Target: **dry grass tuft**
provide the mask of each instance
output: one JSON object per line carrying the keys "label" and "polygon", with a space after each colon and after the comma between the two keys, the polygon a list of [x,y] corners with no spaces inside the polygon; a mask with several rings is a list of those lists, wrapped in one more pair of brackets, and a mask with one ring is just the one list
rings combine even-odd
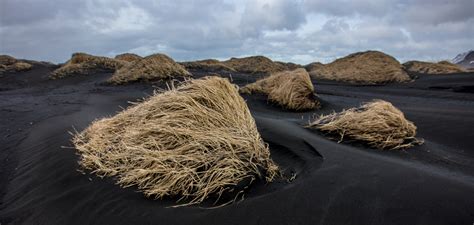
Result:
{"label": "dry grass tuft", "polygon": [[219,71],[223,71],[234,72],[236,71],[232,68],[217,60],[213,59],[205,59],[207,60],[202,60],[187,62],[183,62],[179,64],[183,65],[186,69],[191,70],[202,70],[214,72]]}
{"label": "dry grass tuft", "polygon": [[232,58],[229,60],[222,62],[227,66],[232,68],[237,71],[242,73],[259,74],[269,74],[282,71],[287,70],[286,66],[280,63],[274,62],[268,58],[261,56],[250,56],[252,57],[238,58]]}
{"label": "dry grass tuft", "polygon": [[142,57],[136,54],[130,53],[125,53],[121,54],[117,55],[116,54],[115,59],[130,62],[136,61],[142,59]]}
{"label": "dry grass tuft", "polygon": [[393,57],[378,51],[366,51],[352,54],[342,58],[338,59],[331,63],[324,65],[313,65],[312,68],[309,72],[312,77],[320,79],[324,79],[354,83],[369,84],[373,84],[393,82],[402,82],[409,81],[410,78],[404,70],[401,64]]}
{"label": "dry grass tuft", "polygon": [[407,120],[402,112],[390,103],[382,100],[375,100],[356,108],[350,108],[338,113],[334,113],[324,116],[319,117],[308,125],[309,128],[317,129],[326,133],[339,136],[340,142],[346,139],[350,139],[363,142],[374,148],[396,150],[411,147],[418,144],[422,144],[423,141],[415,137],[417,128],[412,122]]}
{"label": "dry grass tuft", "polygon": [[269,183],[279,174],[279,169],[271,159],[268,147],[261,138],[257,130],[255,122],[244,100],[237,92],[237,88],[226,79],[217,77],[207,77],[202,79],[188,81],[180,87],[160,94],[156,94],[145,101],[128,108],[115,116],[96,121],[81,133],[75,135],[73,142],[80,155],[80,165],[101,176],[114,176],[118,178],[118,182],[122,187],[136,186],[147,196],[158,198],[166,196],[177,196],[189,204],[200,203],[212,195],[219,196],[246,181],[265,177]]}
{"label": "dry grass tuft", "polygon": [[12,65],[12,67],[13,69],[18,72],[23,71],[27,71],[31,69],[32,67],[32,65],[28,63],[24,62],[17,62]]}
{"label": "dry grass tuft", "polygon": [[129,64],[117,70],[113,76],[109,80],[110,83],[121,84],[143,80],[148,81],[164,79],[168,79],[178,77],[187,77],[192,75],[182,66],[169,57],[163,54],[154,54]]}
{"label": "dry grass tuft", "polygon": [[67,62],[61,67],[52,72],[49,78],[56,79],[71,76],[77,74],[90,74],[101,70],[110,71],[114,71],[128,63],[121,60],[111,59],[111,58],[95,56],[83,53],[74,53],[69,61]]}
{"label": "dry grass tuft", "polygon": [[403,64],[404,68],[408,72],[414,73],[431,74],[441,74],[460,73],[467,72],[466,70],[458,65],[445,61],[441,61],[437,63],[426,62],[418,61],[409,61]]}
{"label": "dry grass tuft", "polygon": [[254,83],[246,85],[246,86],[240,89],[240,93],[249,94],[256,92],[268,95],[268,99],[288,109],[297,110],[303,110],[319,108],[320,104],[314,97],[314,88],[308,73],[302,68],[291,71],[286,71],[273,74]]}

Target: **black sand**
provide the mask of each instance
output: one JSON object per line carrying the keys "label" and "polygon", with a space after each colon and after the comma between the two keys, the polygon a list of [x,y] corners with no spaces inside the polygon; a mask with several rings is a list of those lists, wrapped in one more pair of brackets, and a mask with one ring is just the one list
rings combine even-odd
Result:
{"label": "black sand", "polygon": [[[146,198],[134,188],[123,189],[114,184],[114,180],[79,172],[75,151],[61,146],[71,146],[69,131],[82,130],[95,119],[114,114],[130,102],[151,94],[154,88],[147,84],[134,84],[126,86],[109,86],[100,84],[112,74],[107,73],[48,81],[45,76],[55,67],[37,64],[31,72],[4,74],[0,79],[0,224],[240,224],[441,224],[472,224],[474,220],[474,74],[422,76],[413,83],[378,86],[353,86],[327,81],[314,81],[316,90],[323,103],[323,109],[301,113],[289,112],[268,104],[264,95],[245,96],[263,137],[270,145],[273,159],[289,174],[296,175],[293,181],[281,181],[270,184],[257,183],[250,188],[244,200],[221,208],[209,209],[210,204],[170,209],[176,199],[152,200]],[[358,105],[375,98],[390,101],[418,126],[418,136],[425,139],[425,144],[403,151],[380,151],[349,143],[339,144],[316,132],[301,128],[314,114],[327,113]],[[232,73],[232,80],[240,85],[254,80],[258,76]],[[199,78],[204,73],[194,72]]]}

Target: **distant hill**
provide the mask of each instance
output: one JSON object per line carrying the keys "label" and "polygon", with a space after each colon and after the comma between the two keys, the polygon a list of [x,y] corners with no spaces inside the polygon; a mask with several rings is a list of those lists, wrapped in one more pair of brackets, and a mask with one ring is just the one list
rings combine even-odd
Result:
{"label": "distant hill", "polygon": [[465,52],[457,55],[452,61],[452,62],[461,66],[467,69],[474,69],[474,50],[470,50],[470,51]]}

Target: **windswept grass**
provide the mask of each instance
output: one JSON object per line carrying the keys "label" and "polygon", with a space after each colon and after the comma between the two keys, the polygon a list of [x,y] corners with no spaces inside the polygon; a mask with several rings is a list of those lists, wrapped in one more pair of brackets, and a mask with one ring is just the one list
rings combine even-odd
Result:
{"label": "windswept grass", "polygon": [[123,66],[128,63],[126,61],[118,60],[105,57],[95,56],[84,53],[74,53],[69,61],[59,68],[52,72],[50,76],[51,79],[56,79],[71,76],[78,74],[86,75],[94,73],[98,71],[110,71],[112,72],[119,68]]}
{"label": "windswept grass", "polygon": [[445,61],[441,61],[437,63],[426,62],[418,61],[409,61],[403,64],[403,67],[404,65],[406,71],[413,73],[430,74],[443,74],[458,73],[467,72],[466,70],[458,65]]}
{"label": "windswept grass", "polygon": [[242,73],[259,74],[269,74],[282,71],[287,70],[286,66],[279,63],[275,62],[268,58],[263,56],[250,56],[252,57],[236,58],[232,58],[229,60],[222,62],[227,66],[232,68],[237,71]]}
{"label": "windswept grass", "polygon": [[163,54],[154,54],[130,63],[116,71],[113,76],[109,80],[109,82],[115,84],[121,84],[138,81],[151,81],[155,80],[168,79],[178,77],[187,77],[192,75],[182,66],[169,57]]}
{"label": "windswept grass", "polygon": [[116,55],[114,58],[118,60],[124,60],[122,61],[132,62],[142,59],[142,57],[136,54],[130,53],[124,53],[122,54]]}
{"label": "windswept grass", "polygon": [[323,79],[347,82],[351,83],[370,84],[374,84],[394,82],[405,82],[411,80],[407,73],[403,70],[403,66],[393,57],[378,51],[367,51],[365,52],[358,52],[336,60],[328,64],[311,64],[308,66],[311,77],[319,79]]}
{"label": "windswept grass", "polygon": [[213,59],[208,59],[204,60],[199,60],[197,61],[183,62],[179,64],[183,65],[186,69],[191,70],[201,70],[214,72],[221,71],[235,72],[235,69],[232,68],[217,60]]}
{"label": "windswept grass", "polygon": [[13,64],[13,69],[18,72],[23,71],[27,71],[31,69],[32,67],[32,65],[28,63],[24,62],[17,62]]}
{"label": "windswept grass", "polygon": [[357,108],[350,108],[338,113],[334,113],[319,117],[308,125],[309,128],[317,129],[328,134],[338,136],[340,141],[347,140],[355,140],[363,142],[374,148],[383,149],[401,149],[411,147],[415,145],[423,143],[423,141],[416,138],[416,127],[412,122],[407,120],[402,112],[390,103],[382,100],[376,100],[365,104]]}
{"label": "windswept grass", "polygon": [[302,68],[291,71],[287,71],[273,74],[254,83],[246,85],[245,87],[241,88],[240,92],[245,94],[258,93],[262,93],[268,95],[268,99],[288,109],[295,110],[304,110],[317,108],[321,105],[314,97],[314,88],[308,73]]}
{"label": "windswept grass", "polygon": [[147,196],[157,198],[168,196],[177,196],[187,204],[197,204],[212,196],[219,196],[225,192],[239,194],[232,190],[237,185],[248,185],[247,181],[264,178],[270,183],[279,173],[278,167],[271,159],[268,147],[261,138],[246,103],[238,93],[237,88],[225,79],[217,77],[207,77],[202,79],[187,81],[184,85],[160,94],[156,94],[145,101],[130,107],[115,116],[96,121],[82,132],[75,135],[73,142],[80,155],[80,165],[100,176],[115,176],[122,187],[135,186]]}

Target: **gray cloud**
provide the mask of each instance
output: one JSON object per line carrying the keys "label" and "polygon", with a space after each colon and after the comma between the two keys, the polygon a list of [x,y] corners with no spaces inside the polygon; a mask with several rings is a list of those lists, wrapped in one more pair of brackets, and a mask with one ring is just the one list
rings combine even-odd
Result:
{"label": "gray cloud", "polygon": [[118,0],[91,0],[81,1],[47,0],[5,0],[0,2],[0,52],[18,57],[59,62],[67,60],[72,52],[82,51],[94,54],[111,56],[123,52],[133,52],[144,55],[160,52],[166,53],[178,60],[188,60],[204,58],[228,58],[234,56],[262,54],[278,60],[306,63],[313,61],[327,62],[353,52],[371,49],[381,50],[395,56],[401,61],[412,59],[433,60],[448,59],[454,57],[457,53],[471,49],[474,38],[474,17],[470,11],[474,6],[473,0],[432,1],[384,0],[331,1],[313,0],[226,0],[222,1],[204,0],[140,0],[136,1]]}

